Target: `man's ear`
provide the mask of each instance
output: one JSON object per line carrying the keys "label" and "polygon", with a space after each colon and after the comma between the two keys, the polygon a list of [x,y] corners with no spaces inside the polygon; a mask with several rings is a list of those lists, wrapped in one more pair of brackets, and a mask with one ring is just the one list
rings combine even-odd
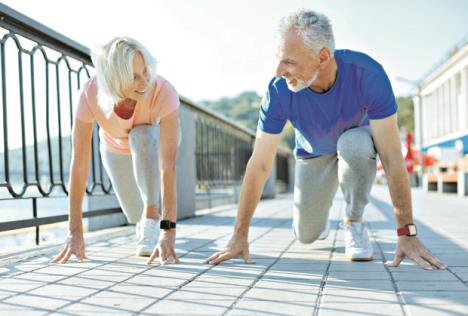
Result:
{"label": "man's ear", "polygon": [[322,48],[319,53],[319,63],[322,68],[328,65],[328,64],[331,60],[331,53],[329,49],[330,48]]}

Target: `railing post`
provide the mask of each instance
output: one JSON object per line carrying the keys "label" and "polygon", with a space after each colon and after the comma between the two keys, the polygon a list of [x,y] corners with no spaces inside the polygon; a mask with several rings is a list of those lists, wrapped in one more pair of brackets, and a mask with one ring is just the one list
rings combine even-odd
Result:
{"label": "railing post", "polygon": [[181,132],[181,140],[178,152],[176,164],[177,182],[177,204],[178,218],[186,218],[194,215],[195,211],[195,190],[197,181],[196,170],[196,118],[194,113],[189,108],[181,106],[179,112]]}
{"label": "railing post", "polygon": [[[32,204],[33,218],[36,219],[38,218],[37,209],[37,200],[36,198],[32,198]],[[38,225],[36,225],[35,228],[35,244],[38,245],[39,245],[40,241],[40,236],[39,238],[40,233],[40,229]]]}

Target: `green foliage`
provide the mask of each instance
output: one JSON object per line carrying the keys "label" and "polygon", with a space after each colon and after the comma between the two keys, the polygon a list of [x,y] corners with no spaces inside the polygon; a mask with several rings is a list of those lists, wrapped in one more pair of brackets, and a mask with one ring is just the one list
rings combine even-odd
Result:
{"label": "green foliage", "polygon": [[397,97],[396,99],[398,106],[398,124],[401,131],[405,131],[410,132],[414,134],[414,110],[412,97]]}
{"label": "green foliage", "polygon": [[[261,105],[261,101],[262,97],[255,92],[251,91],[245,91],[235,97],[227,98],[229,97],[224,97],[218,100],[213,101],[209,100],[203,100],[201,104],[233,120],[237,123],[254,131],[256,131],[259,114],[259,109]],[[288,122],[283,131],[280,144],[292,150],[294,147],[294,131],[292,127]]]}
{"label": "green foliage", "polygon": [[288,121],[286,125],[283,130],[282,135],[280,142],[280,144],[287,148],[290,148],[288,149],[293,150],[295,146],[295,134],[294,129],[291,123]]}
{"label": "green foliage", "polygon": [[[206,100],[202,101],[201,104],[217,112],[222,114],[243,126],[255,131],[257,126],[260,104],[261,106],[261,97],[256,92],[250,91],[246,91],[235,97],[224,97],[216,101]],[[399,97],[396,99],[398,106],[398,116],[399,126],[401,130],[405,130],[414,133],[414,123],[413,102],[411,97]],[[283,130],[280,144],[292,150],[295,144],[294,127],[288,122]]]}
{"label": "green foliage", "polygon": [[214,101],[205,100],[201,102],[202,105],[222,114],[231,119],[232,119],[241,125],[250,129],[255,130],[257,125],[260,103],[261,105],[261,97],[256,92],[250,91],[246,91],[235,97],[230,98],[228,97],[224,97],[218,100]]}

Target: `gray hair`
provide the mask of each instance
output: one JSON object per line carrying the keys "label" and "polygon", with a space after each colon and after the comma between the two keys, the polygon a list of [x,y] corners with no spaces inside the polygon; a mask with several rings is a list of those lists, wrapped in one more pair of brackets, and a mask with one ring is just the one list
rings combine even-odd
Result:
{"label": "gray hair", "polygon": [[289,31],[296,30],[303,39],[304,44],[311,48],[314,53],[318,53],[322,48],[328,48],[332,56],[335,48],[334,37],[331,23],[328,17],[320,13],[311,10],[301,9],[295,12],[294,12],[289,15],[282,18],[278,26],[277,32],[280,39],[284,37]]}
{"label": "gray hair", "polygon": [[126,37],[116,37],[106,44],[99,47],[92,51],[91,55],[96,71],[96,75],[98,87],[98,103],[107,115],[110,114],[115,104],[122,100],[124,91],[133,83],[133,59],[136,53],[140,53],[143,57],[147,72],[152,81],[156,78],[156,62],[154,58],[144,46],[136,40]]}

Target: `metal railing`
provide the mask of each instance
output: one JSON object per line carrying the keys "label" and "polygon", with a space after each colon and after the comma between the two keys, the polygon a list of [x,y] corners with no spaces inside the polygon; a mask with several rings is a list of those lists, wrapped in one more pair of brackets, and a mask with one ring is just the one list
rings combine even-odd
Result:
{"label": "metal railing", "polygon": [[[190,107],[194,110],[197,115],[196,122],[196,157],[197,185],[200,187],[212,187],[233,185],[241,181],[247,162],[251,155],[255,136],[253,132],[234,123],[218,114],[198,106],[191,104]],[[188,103],[182,99],[184,104],[188,105]]]}
{"label": "metal railing", "polygon": [[[92,75],[93,69],[88,49],[35,21],[0,3],[0,72],[1,76],[0,147],[0,202],[7,203],[10,208],[14,200],[24,209],[25,201],[29,202],[31,216],[25,219],[0,221],[0,232],[24,228],[35,227],[35,242],[39,244],[39,226],[66,221],[69,215],[64,214],[40,217],[38,204],[44,199],[66,197],[71,151],[71,142],[70,135],[73,122],[73,106],[80,87]],[[95,124],[92,146],[92,157],[89,176],[86,189],[88,195],[98,196],[113,195],[111,185],[100,161],[98,129]],[[91,217],[121,212],[120,208],[105,208],[85,212],[82,217]]]}
{"label": "metal railing", "polygon": [[[0,3],[0,73],[1,77],[0,146],[0,211],[2,202],[29,201],[31,213],[28,218],[2,221],[0,216],[0,232],[22,228],[36,227],[36,243],[39,244],[39,225],[66,221],[69,215],[39,216],[38,202],[57,197],[66,197],[71,151],[71,133],[75,103],[80,86],[94,74],[89,49]],[[181,98],[182,106],[190,109],[196,116],[196,167],[197,187],[206,189],[239,184],[252,151],[255,133],[210,110],[197,105],[185,98]],[[87,195],[97,198],[114,195],[110,181],[103,168],[99,151],[98,127],[95,123],[92,145],[92,162],[86,189]],[[287,158],[289,152],[281,150],[277,162],[279,179],[288,183]],[[120,208],[106,208],[86,211],[83,217],[91,217],[121,212]]]}

